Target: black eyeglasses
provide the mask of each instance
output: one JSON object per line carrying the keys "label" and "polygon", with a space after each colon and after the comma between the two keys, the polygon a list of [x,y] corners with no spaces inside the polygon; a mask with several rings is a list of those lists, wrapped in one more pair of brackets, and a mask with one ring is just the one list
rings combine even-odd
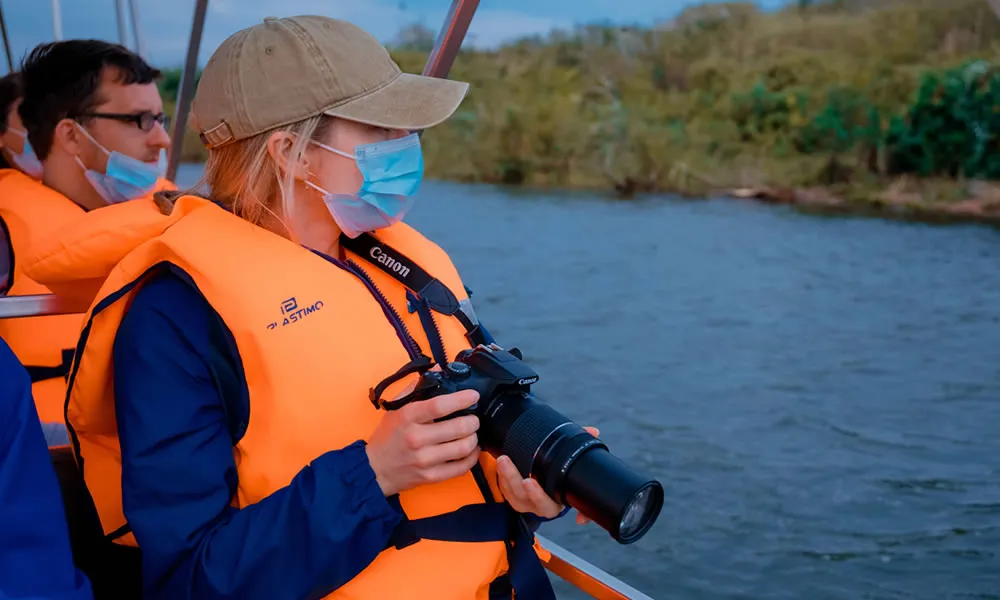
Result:
{"label": "black eyeglasses", "polygon": [[116,120],[122,122],[134,124],[142,131],[148,132],[158,123],[165,128],[169,128],[170,118],[162,112],[155,114],[149,111],[142,111],[144,112],[130,114],[114,113],[85,113],[78,116],[78,118],[100,118]]}

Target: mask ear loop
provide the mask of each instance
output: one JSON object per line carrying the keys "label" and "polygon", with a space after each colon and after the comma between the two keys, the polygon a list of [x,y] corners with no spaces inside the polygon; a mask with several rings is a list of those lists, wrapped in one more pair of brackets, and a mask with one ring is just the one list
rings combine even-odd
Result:
{"label": "mask ear loop", "polygon": [[101,144],[78,122],[74,121],[74,123],[81,132],[106,155],[110,157],[110,152]]}
{"label": "mask ear loop", "polygon": [[[303,181],[304,185],[320,193],[322,202],[326,205],[327,210],[339,229],[343,232],[345,228],[333,207],[334,202],[333,197],[335,196],[317,184],[307,179]],[[319,178],[312,171],[307,172],[307,176],[311,178]]]}
{"label": "mask ear loop", "polygon": [[12,156],[21,156],[25,155],[30,147],[30,143],[27,138],[27,131],[12,127],[8,127],[8,130],[18,136],[23,140],[22,150],[19,154],[14,152],[11,148],[4,146],[3,150],[7,151]]}
{"label": "mask ear loop", "polygon": [[[353,161],[357,163],[357,157],[338,149],[314,140],[309,140],[308,143],[335,154]],[[317,184],[305,178],[304,184],[319,192],[325,196],[333,196],[330,192],[324,189]],[[314,173],[308,170],[307,176],[318,180],[318,176]]]}
{"label": "mask ear loop", "polygon": [[[312,178],[319,179],[313,172],[307,170],[306,174],[306,178],[301,180],[304,185],[319,192],[324,196],[330,196],[328,192],[309,179]],[[289,234],[290,238],[296,243],[300,243],[294,230],[281,218],[270,209],[265,207],[267,211],[278,220]],[[342,154],[340,151],[310,139],[306,143],[316,145],[324,149],[340,154]],[[285,197],[285,185],[278,185],[279,192],[282,196],[282,205],[286,206]],[[294,188],[290,192],[294,194]]]}
{"label": "mask ear loop", "polygon": [[21,155],[26,154],[28,148],[30,148],[30,143],[28,139],[27,132],[26,130],[20,129],[13,127],[8,127],[8,131],[12,132],[23,140],[23,144],[22,148]]}
{"label": "mask ear loop", "polygon": [[[303,181],[304,185],[311,188],[316,191],[325,196],[331,195],[330,193],[318,185],[314,183],[308,179]],[[315,177],[315,175],[311,172],[307,174],[310,177]]]}
{"label": "mask ear loop", "polygon": [[333,153],[343,157],[357,162],[357,158],[356,156],[314,140],[309,140],[309,143]]}
{"label": "mask ear loop", "polygon": [[[335,154],[353,161],[357,162],[357,158],[354,156],[345,152],[314,140],[309,140],[308,143]],[[330,192],[324,189],[317,184],[310,180],[310,178],[318,180],[318,176],[311,171],[307,171],[307,179],[303,180],[303,184],[319,192],[325,196],[333,196]]]}
{"label": "mask ear loop", "polygon": [[[110,158],[111,153],[101,144],[78,122],[74,120],[74,123],[80,132],[108,157]],[[88,170],[78,155],[74,157],[78,163],[83,167],[85,171]],[[107,162],[104,168],[102,174],[106,174],[107,170]]]}

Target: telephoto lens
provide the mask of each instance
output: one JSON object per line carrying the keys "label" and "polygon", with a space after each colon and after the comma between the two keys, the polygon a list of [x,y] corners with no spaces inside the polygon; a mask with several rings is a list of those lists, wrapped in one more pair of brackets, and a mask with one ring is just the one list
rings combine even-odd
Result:
{"label": "telephoto lens", "polygon": [[652,527],[662,508],[664,492],[660,482],[640,474],[610,452],[604,443],[548,405],[527,394],[509,393],[496,396],[486,409],[486,419],[481,414],[480,443],[485,450],[495,456],[508,455],[523,477],[534,476],[546,493],[561,503],[571,506],[609,532],[616,541],[625,545],[637,541]]}
{"label": "telephoto lens", "polygon": [[641,474],[610,452],[603,442],[549,405],[538,400],[529,390],[530,385],[538,380],[538,375],[523,361],[516,349],[509,352],[492,344],[464,351],[441,373],[426,373],[435,380],[433,393],[425,386],[421,386],[425,397],[466,389],[476,389],[481,394],[478,404],[466,410],[480,418],[479,438],[482,448],[495,457],[506,454],[524,477],[534,477],[546,493],[561,503],[571,506],[606,530],[621,544],[631,544],[647,533],[658,517],[664,501],[664,490],[659,481]]}

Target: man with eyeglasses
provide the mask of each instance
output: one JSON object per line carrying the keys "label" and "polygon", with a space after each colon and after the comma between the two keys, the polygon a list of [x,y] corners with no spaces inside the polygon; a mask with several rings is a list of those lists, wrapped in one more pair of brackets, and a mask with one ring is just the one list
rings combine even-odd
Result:
{"label": "man with eyeglasses", "polygon": [[[175,189],[163,176],[169,139],[166,119],[156,82],[161,73],[123,46],[97,40],[69,40],[37,45],[23,61],[20,73],[24,96],[17,110],[27,132],[27,140],[41,164],[41,182],[13,169],[0,169],[0,239],[7,238],[7,244],[0,244],[0,272],[9,271],[0,293],[14,296],[50,293],[49,289],[33,281],[24,273],[23,258],[34,241],[50,241],[63,226],[96,209],[148,197],[159,189]],[[61,315],[0,320],[0,337],[8,343],[31,376],[33,397],[41,420],[47,425],[55,422],[62,431],[62,443],[68,442],[63,417],[67,379],[81,326],[82,315]]]}
{"label": "man with eyeglasses", "polygon": [[40,45],[31,52],[21,66],[26,94],[19,111],[35,151],[44,166],[43,182],[86,210],[131,200],[149,193],[165,170],[166,150],[170,144],[162,102],[156,83],[161,73],[134,53],[119,45],[96,40],[70,40]]}

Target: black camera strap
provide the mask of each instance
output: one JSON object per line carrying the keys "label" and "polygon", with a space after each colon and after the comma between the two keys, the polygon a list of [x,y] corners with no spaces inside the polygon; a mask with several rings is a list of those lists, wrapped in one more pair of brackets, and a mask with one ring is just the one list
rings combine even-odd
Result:
{"label": "black camera strap", "polygon": [[407,290],[407,299],[408,303],[414,306],[429,342],[434,360],[444,369],[448,368],[449,360],[440,331],[434,319],[429,303],[424,299],[417,296],[411,292]]}
{"label": "black camera strap", "polygon": [[456,317],[467,331],[467,337],[474,346],[487,342],[481,330],[470,301],[460,301],[446,285],[432,276],[415,262],[402,253],[367,233],[363,233],[354,239],[342,234],[340,238],[341,246],[363,258],[367,262],[387,274],[426,302],[431,309],[444,315]]}
{"label": "black camera strap", "polygon": [[[508,554],[508,573],[494,581],[490,587],[490,598],[510,597],[510,590],[518,600],[555,600],[555,595],[544,569],[533,548],[534,536],[521,514],[516,513],[507,502],[496,502],[481,464],[477,463],[471,471],[486,503],[463,506],[455,511],[427,518],[412,520],[405,516],[397,495],[386,498],[404,514],[404,518],[395,529],[386,547],[401,550],[423,539],[459,542],[504,541]],[[407,302],[418,315],[431,347],[433,359],[445,369],[448,364],[444,344],[431,310],[457,318],[466,330],[466,337],[474,346],[488,343],[469,301],[460,301],[444,283],[433,277],[408,257],[366,232],[355,238],[340,236],[341,246],[356,254],[407,288]],[[394,401],[384,401],[381,396],[389,385],[413,373],[426,372],[433,363],[424,356],[415,359],[371,389],[370,398],[377,409],[397,410],[414,398],[413,394]]]}
{"label": "black camera strap", "polygon": [[384,379],[375,387],[370,389],[369,394],[370,400],[376,409],[384,408],[386,410],[397,410],[412,400],[412,394],[397,400],[384,400],[382,396],[387,388],[394,383],[413,373],[424,373],[430,369],[434,364],[433,360],[425,356],[421,356],[406,364],[394,373]]}

